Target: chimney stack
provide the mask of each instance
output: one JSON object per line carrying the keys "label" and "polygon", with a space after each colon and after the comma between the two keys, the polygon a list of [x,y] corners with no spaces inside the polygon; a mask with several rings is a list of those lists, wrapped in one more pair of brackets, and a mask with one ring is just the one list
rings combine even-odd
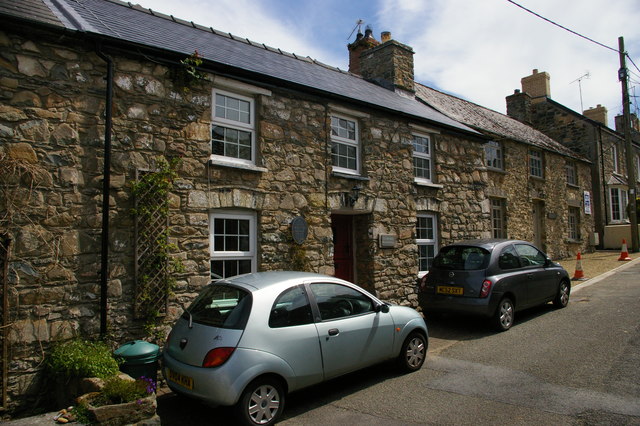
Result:
{"label": "chimney stack", "polygon": [[594,108],[592,107],[582,113],[586,117],[592,120],[600,123],[607,126],[608,119],[607,114],[607,108],[599,104]]}
{"label": "chimney stack", "polygon": [[[624,133],[624,115],[619,115],[615,117],[615,129],[617,132]],[[630,115],[631,125],[631,129],[636,130],[634,131],[640,132],[640,121],[636,114],[632,113]]]}
{"label": "chimney stack", "polygon": [[347,46],[349,51],[349,72],[360,75],[361,73],[361,55],[363,51],[370,49],[380,44],[372,35],[372,30],[367,27],[364,35],[359,31],[355,41]]}
{"label": "chimney stack", "polygon": [[[542,97],[550,98],[550,75],[546,72],[540,72],[536,69],[534,69],[532,75],[521,78],[522,92],[527,93],[532,99],[535,104],[537,98],[544,98]],[[541,101],[544,99],[540,99],[537,101]]]}
{"label": "chimney stack", "polygon": [[383,87],[413,97],[415,92],[413,49],[392,39],[390,32],[383,32],[381,36],[383,43],[362,52],[360,58],[360,70],[361,74],[364,78],[375,82]]}

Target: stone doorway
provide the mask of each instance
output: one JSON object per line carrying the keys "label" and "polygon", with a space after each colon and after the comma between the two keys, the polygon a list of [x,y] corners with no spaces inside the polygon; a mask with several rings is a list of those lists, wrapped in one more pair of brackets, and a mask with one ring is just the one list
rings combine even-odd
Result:
{"label": "stone doorway", "polygon": [[346,280],[350,282],[355,282],[354,254],[355,252],[354,248],[353,221],[353,216],[337,215],[331,215],[334,250],[334,259],[335,277]]}

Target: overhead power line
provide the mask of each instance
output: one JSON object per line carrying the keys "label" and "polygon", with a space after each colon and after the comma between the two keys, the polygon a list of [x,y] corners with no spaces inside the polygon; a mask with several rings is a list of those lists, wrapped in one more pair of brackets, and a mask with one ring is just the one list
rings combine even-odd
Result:
{"label": "overhead power line", "polygon": [[559,24],[531,10],[511,0],[507,0],[508,2],[513,4],[518,7],[550,23],[571,33],[587,40],[591,42],[613,51],[619,53],[618,49],[611,47],[585,36]]}
{"label": "overhead power line", "polygon": [[[512,0],[506,0],[510,3],[541,19],[542,19],[562,29],[582,38],[591,42],[595,44],[618,53],[620,53],[618,49],[611,47],[590,38],[570,29],[551,20],[521,5]],[[623,53],[629,60],[638,71],[640,71],[638,67],[631,58],[628,53],[624,52]]]}

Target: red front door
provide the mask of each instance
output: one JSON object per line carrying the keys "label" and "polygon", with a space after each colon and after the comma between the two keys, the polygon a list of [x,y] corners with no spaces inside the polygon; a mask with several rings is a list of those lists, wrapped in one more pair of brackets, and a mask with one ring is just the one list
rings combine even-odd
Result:
{"label": "red front door", "polygon": [[344,216],[332,215],[332,225],[334,249],[334,260],[335,276],[354,283],[353,236],[352,216]]}

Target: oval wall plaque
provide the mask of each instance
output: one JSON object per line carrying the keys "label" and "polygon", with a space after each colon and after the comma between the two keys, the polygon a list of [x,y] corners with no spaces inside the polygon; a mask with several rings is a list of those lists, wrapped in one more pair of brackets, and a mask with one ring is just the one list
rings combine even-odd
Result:
{"label": "oval wall plaque", "polygon": [[291,223],[291,228],[293,240],[298,244],[302,244],[306,239],[308,235],[308,226],[305,219],[299,216],[293,219]]}

